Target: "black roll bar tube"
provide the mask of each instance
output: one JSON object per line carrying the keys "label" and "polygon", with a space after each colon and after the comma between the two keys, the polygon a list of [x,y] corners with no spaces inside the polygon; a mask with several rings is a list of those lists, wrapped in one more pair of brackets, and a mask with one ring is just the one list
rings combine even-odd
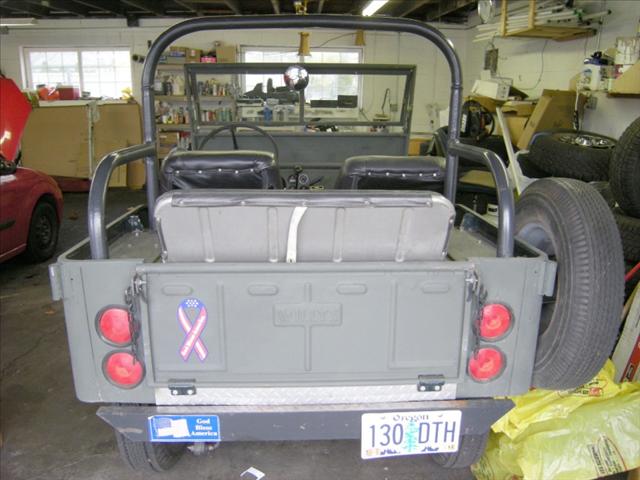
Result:
{"label": "black roll bar tube", "polygon": [[[448,137],[450,141],[458,138],[462,93],[462,76],[460,62],[451,42],[436,28],[418,21],[401,18],[352,16],[346,15],[273,15],[264,16],[201,17],[181,22],[166,30],[155,40],[146,56],[142,76],[142,104],[144,139],[147,144],[154,144],[156,139],[153,83],[157,65],[161,54],[176,40],[186,35],[205,30],[271,29],[292,28],[327,28],[411,33],[422,37],[432,42],[445,55],[451,74],[451,90]],[[158,172],[155,155],[148,155],[146,159],[146,171],[147,199],[149,207],[149,226],[155,229],[155,220],[152,213],[154,204],[158,194]],[[458,166],[458,159],[453,151],[448,151],[446,160],[445,195],[451,202],[455,201]]]}
{"label": "black roll bar tube", "polygon": [[514,252],[515,212],[515,204],[513,192],[509,185],[506,169],[503,162],[495,152],[471,145],[463,144],[457,139],[450,139],[447,146],[448,152],[452,152],[459,156],[482,164],[489,168],[494,180],[496,187],[499,206],[498,213],[498,232],[497,257],[512,257]]}
{"label": "black roll bar tube", "polygon": [[156,158],[156,146],[153,142],[125,148],[113,152],[103,157],[95,171],[90,187],[88,203],[88,227],[91,259],[108,259],[108,248],[105,217],[105,205],[108,183],[115,168],[143,158]]}

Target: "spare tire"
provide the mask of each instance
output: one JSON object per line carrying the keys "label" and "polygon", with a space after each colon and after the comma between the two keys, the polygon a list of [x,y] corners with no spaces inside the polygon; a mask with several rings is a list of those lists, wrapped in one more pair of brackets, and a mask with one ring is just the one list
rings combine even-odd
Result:
{"label": "spare tire", "polygon": [[609,164],[612,152],[616,144],[615,140],[604,136],[586,132],[557,132],[536,137],[530,147],[530,161],[542,170],[554,176],[573,178],[586,181],[608,180],[609,172]]}
{"label": "spare tire", "polygon": [[612,192],[620,207],[629,215],[640,218],[640,116],[625,130],[619,140],[615,151],[611,160],[610,171],[610,179]]}
{"label": "spare tire", "polygon": [[562,389],[574,388],[590,380],[600,369],[611,352],[618,333],[624,294],[624,268],[621,242],[613,214],[600,194],[590,185],[573,179],[550,178],[534,181],[523,193],[516,205],[516,232],[519,237],[543,251],[558,264],[554,297],[543,300],[532,384],[535,388]]}
{"label": "spare tire", "polygon": [[640,219],[624,215],[624,213],[621,209],[617,208],[613,210],[615,218],[618,227],[622,243],[623,251],[625,260],[632,262],[636,262],[640,261]]}

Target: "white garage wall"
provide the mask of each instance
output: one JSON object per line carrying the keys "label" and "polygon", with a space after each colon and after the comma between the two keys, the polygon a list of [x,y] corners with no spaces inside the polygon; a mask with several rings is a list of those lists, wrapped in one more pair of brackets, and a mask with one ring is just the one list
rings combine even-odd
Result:
{"label": "white garage wall", "polygon": [[[583,59],[597,50],[603,50],[615,46],[616,37],[636,35],[640,14],[640,1],[635,0],[601,1],[597,0],[576,2],[587,7],[589,11],[600,11],[606,8],[612,10],[612,14],[606,17],[599,40],[597,36],[564,42],[526,38],[495,38],[494,43],[499,50],[498,75],[512,78],[515,86],[524,91],[533,98],[538,97],[543,89],[568,89],[570,79],[582,69]],[[611,136],[617,138],[628,124],[640,114],[640,99],[628,98],[611,98],[603,94],[597,94],[598,102],[596,109],[586,111],[583,125],[585,129]],[[473,28],[467,31],[467,45],[465,61],[465,74],[468,79],[478,77],[484,61],[484,52],[489,42],[473,43],[477,30]],[[472,24],[478,24],[477,16],[471,19]]]}
{"label": "white garage wall", "polygon": [[[25,87],[25,78],[21,62],[22,47],[52,47],[75,46],[81,47],[108,46],[129,47],[132,53],[144,55],[147,50],[147,41],[155,39],[164,29],[180,20],[168,20],[142,19],[139,27],[127,28],[123,19],[106,20],[42,20],[34,27],[10,29],[9,34],[0,36],[0,67],[5,74]],[[428,110],[430,105],[444,107],[448,104],[450,80],[448,69],[442,55],[432,46],[425,41],[412,35],[367,32],[364,59],[366,63],[417,64],[417,79],[412,126],[412,132],[430,132]],[[262,30],[211,32],[200,32],[181,39],[179,45],[210,50],[214,41],[219,40],[226,44],[278,46],[297,46],[299,41],[298,30]],[[363,101],[365,109],[371,115],[379,111],[385,87],[392,87],[392,102],[396,103],[397,87],[376,81],[372,89],[367,87]],[[464,65],[468,34],[464,29],[446,28],[443,31],[455,45]],[[334,30],[309,30],[311,34],[311,48],[346,32]],[[134,96],[140,97],[140,86],[141,64],[132,64]],[[353,46],[354,36],[347,36],[328,43],[330,47]]]}

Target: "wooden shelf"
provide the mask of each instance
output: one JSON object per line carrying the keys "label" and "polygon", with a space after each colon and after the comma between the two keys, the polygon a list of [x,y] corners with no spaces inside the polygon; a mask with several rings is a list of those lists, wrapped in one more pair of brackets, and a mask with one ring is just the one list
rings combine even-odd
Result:
{"label": "wooden shelf", "polygon": [[551,39],[557,41],[565,41],[588,37],[594,36],[597,31],[592,28],[577,27],[545,26],[535,26],[531,28],[526,28],[511,32],[506,34],[505,37],[521,37],[538,38]]}
{"label": "wooden shelf", "polygon": [[186,102],[188,97],[184,96],[173,96],[159,95],[155,95],[154,99],[157,101],[164,101],[168,102],[172,101],[177,102]]}
{"label": "wooden shelf", "polygon": [[184,65],[186,64],[158,64],[157,66],[157,70],[173,70],[173,71],[177,70],[184,71]]}
{"label": "wooden shelf", "polygon": [[[154,98],[156,101],[177,102],[187,102],[189,97],[185,96],[175,96],[155,95]],[[235,98],[231,96],[199,96],[200,100],[204,102],[212,102],[231,101]]]}
{"label": "wooden shelf", "polygon": [[161,131],[186,131],[190,130],[191,125],[187,124],[156,124],[157,129]]}
{"label": "wooden shelf", "polygon": [[508,0],[502,0],[501,7],[500,34],[503,38],[514,37],[522,37],[551,39],[557,41],[565,41],[593,36],[597,33],[596,29],[588,27],[565,26],[535,25],[536,21],[536,0],[529,0],[527,27],[509,31],[508,10]]}

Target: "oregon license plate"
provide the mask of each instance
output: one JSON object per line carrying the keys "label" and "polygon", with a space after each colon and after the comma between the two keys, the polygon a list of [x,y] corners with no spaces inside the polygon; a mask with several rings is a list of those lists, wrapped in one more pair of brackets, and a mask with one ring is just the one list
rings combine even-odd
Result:
{"label": "oregon license plate", "polygon": [[361,442],[361,455],[363,459],[409,455],[457,452],[461,425],[461,410],[447,410],[444,411],[400,412],[380,413],[368,413],[362,415]]}

